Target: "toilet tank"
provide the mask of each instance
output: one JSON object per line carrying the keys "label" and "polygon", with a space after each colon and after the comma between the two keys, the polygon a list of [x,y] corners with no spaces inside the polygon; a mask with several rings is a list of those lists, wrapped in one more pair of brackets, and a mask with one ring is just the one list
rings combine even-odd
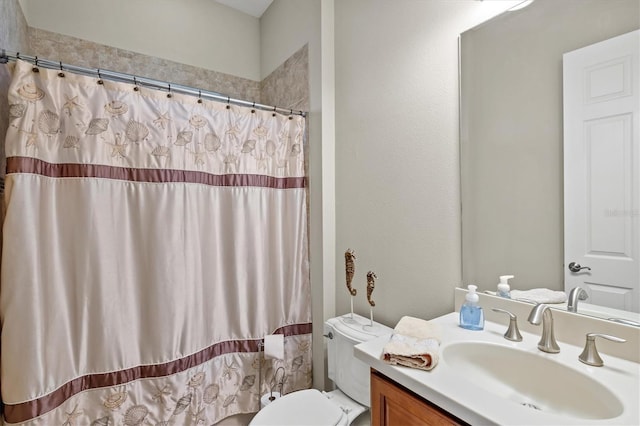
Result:
{"label": "toilet tank", "polygon": [[343,393],[365,406],[370,407],[370,369],[368,365],[355,358],[353,349],[355,345],[373,339],[382,335],[387,335],[393,332],[392,329],[381,324],[374,322],[372,328],[370,319],[365,318],[356,314],[346,314],[339,317],[328,319],[324,325],[324,336],[332,336],[327,339],[328,363],[328,376]]}

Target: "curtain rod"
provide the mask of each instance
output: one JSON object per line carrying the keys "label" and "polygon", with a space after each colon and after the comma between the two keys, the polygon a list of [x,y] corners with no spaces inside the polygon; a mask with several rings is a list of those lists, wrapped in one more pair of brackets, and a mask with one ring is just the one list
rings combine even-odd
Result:
{"label": "curtain rod", "polygon": [[37,67],[66,71],[82,75],[100,78],[118,82],[132,83],[142,87],[146,87],[166,91],[169,93],[180,93],[223,102],[291,115],[300,115],[306,118],[306,112],[302,111],[282,108],[229,97],[217,92],[209,91],[167,82],[114,71],[77,66],[31,56],[6,51],[2,48],[0,56],[0,63],[6,63],[10,61],[22,60],[31,63]]}

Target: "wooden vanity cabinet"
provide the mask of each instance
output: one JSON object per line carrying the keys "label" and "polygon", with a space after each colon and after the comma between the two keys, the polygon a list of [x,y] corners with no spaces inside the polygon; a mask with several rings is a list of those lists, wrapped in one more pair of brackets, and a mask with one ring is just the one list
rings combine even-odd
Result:
{"label": "wooden vanity cabinet", "polygon": [[440,426],[449,425],[467,425],[465,423],[438,407],[388,378],[376,370],[372,368],[370,384],[371,394],[371,426],[415,426],[436,425]]}

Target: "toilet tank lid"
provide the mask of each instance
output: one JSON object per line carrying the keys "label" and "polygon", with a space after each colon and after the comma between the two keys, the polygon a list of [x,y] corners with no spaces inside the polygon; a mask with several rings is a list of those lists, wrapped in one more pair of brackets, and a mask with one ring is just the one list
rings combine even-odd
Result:
{"label": "toilet tank lid", "polygon": [[371,320],[357,314],[348,313],[339,317],[331,318],[326,321],[326,326],[333,328],[337,332],[357,342],[363,342],[368,341],[380,336],[391,334],[393,329],[374,321],[371,327]]}
{"label": "toilet tank lid", "polygon": [[304,425],[309,426],[333,426],[343,423],[345,414],[337,405],[333,403],[319,391],[315,389],[307,389],[290,393],[276,400],[258,412],[251,422],[251,426],[265,425],[294,426]]}

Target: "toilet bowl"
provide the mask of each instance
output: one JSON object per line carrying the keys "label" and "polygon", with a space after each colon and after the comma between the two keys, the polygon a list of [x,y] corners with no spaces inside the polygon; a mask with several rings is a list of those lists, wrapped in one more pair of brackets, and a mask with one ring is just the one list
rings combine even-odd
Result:
{"label": "toilet bowl", "polygon": [[289,393],[274,401],[258,412],[251,422],[251,426],[263,425],[280,426],[322,426],[349,425],[370,406],[369,399],[369,367],[354,357],[353,347],[358,344],[385,335],[391,334],[393,330],[385,326],[355,314],[348,314],[325,321],[324,333],[327,338],[328,376],[338,388],[330,392],[322,392],[315,389],[302,390]]}

